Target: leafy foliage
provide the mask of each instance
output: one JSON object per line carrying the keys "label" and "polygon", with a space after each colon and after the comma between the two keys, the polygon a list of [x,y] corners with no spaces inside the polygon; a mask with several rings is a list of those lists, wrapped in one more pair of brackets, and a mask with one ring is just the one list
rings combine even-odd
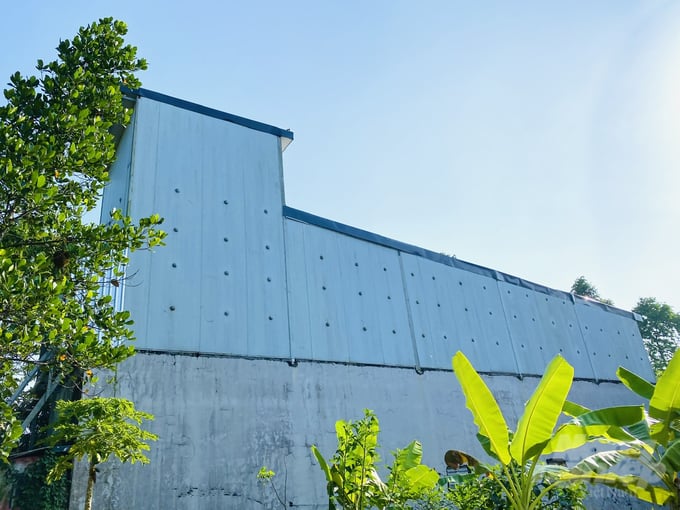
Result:
{"label": "leafy foliage", "polygon": [[415,440],[402,450],[393,451],[394,462],[389,468],[390,473],[387,483],[382,481],[377,471],[380,460],[377,452],[379,427],[378,419],[372,411],[366,409],[364,418],[354,422],[341,420],[336,423],[336,433],[338,441],[338,448],[328,463],[316,447],[312,445],[312,451],[326,477],[329,502],[329,509],[335,509],[337,505],[346,510],[361,510],[372,508],[398,510],[412,508],[412,502],[419,499],[435,487],[440,477],[433,469],[421,464],[422,456],[422,446]]}
{"label": "leafy foliage", "polygon": [[639,324],[640,331],[654,370],[658,375],[665,369],[680,343],[680,314],[676,313],[668,304],[659,302],[654,298],[647,297],[639,300],[633,311],[642,316],[643,320]]}
{"label": "leafy foliage", "polygon": [[[494,478],[511,508],[518,510],[532,510],[541,508],[544,498],[558,486],[569,483],[566,468],[559,466],[546,466],[539,462],[541,455],[577,448],[595,439],[616,441],[614,434],[621,431],[621,427],[635,425],[644,418],[642,406],[614,407],[591,411],[567,402],[566,398],[573,380],[573,369],[560,355],[552,360],[528,402],[514,432],[510,433],[497,403],[484,381],[477,373],[463,353],[457,352],[453,359],[453,368],[465,396],[467,404],[479,429],[478,438],[488,454],[500,461],[503,478]],[[574,411],[572,420],[556,428],[558,419],[565,409]],[[553,481],[538,491],[534,490],[548,475]],[[492,468],[480,466],[490,473]]]}
{"label": "leafy foliage", "polygon": [[[443,499],[445,503],[452,503],[451,507],[442,505],[442,508],[457,508],[463,510],[499,510],[511,509],[512,507],[505,492],[499,489],[499,484],[503,484],[507,490],[511,488],[509,480],[500,466],[494,466],[488,474],[480,475],[471,475],[462,477],[455,483],[451,484]],[[562,486],[554,484],[555,478],[547,474],[538,479],[532,491],[536,495],[540,494],[547,486],[551,488],[544,493],[540,507],[543,510],[585,510],[583,500],[587,494],[585,485],[581,483],[573,483]]]}
{"label": "leafy foliage", "polygon": [[70,485],[66,476],[62,476],[49,485],[44,483],[47,475],[57,462],[58,457],[55,453],[46,452],[41,459],[29,465],[22,470],[18,470],[9,464],[5,465],[3,474],[13,489],[11,496],[12,505],[23,510],[64,510],[68,509],[69,491]]}
{"label": "leafy foliage", "polygon": [[[21,420],[32,410],[45,388],[39,381],[48,377],[61,385],[78,385],[82,374],[92,374],[92,369],[111,368],[134,352],[126,340],[132,340],[129,313],[115,310],[109,297],[99,293],[102,283],[120,284],[129,251],[161,245],[164,234],[156,226],[162,221],[156,214],[137,223],[115,210],[108,225],[82,224],[82,215],[94,209],[115,156],[114,127],[128,125],[131,113],[122,102],[121,82],[133,88],[141,85],[133,73],[146,67],[146,61],[136,58],[136,49],[122,40],[127,30],[125,24],[107,17],[80,29],[73,39],[59,42],[56,60],[36,63],[39,76],[12,75],[4,93],[7,103],[0,107],[0,339],[0,388],[2,421],[0,425],[0,459],[6,459],[22,431]],[[39,368],[38,382],[20,391],[19,381],[35,367]],[[19,390],[19,397],[6,404],[8,397]]]}
{"label": "leafy foliage", "polygon": [[614,304],[612,300],[600,296],[598,289],[582,275],[575,280],[571,287],[571,292],[579,296],[591,298],[606,304],[612,305]]}
{"label": "leafy foliage", "polygon": [[66,471],[72,468],[74,459],[80,460],[87,456],[89,463],[89,473],[85,509],[91,508],[93,486],[96,480],[96,466],[113,456],[124,462],[137,463],[149,463],[148,459],[143,452],[149,450],[148,441],[157,440],[157,435],[144,430],[140,426],[143,420],[149,420],[153,418],[150,414],[136,410],[131,401],[118,398],[89,398],[81,400],[57,402],[58,419],[53,426],[53,431],[46,442],[51,445],[69,445],[68,453],[60,458],[48,474],[47,481],[51,483],[63,476]]}

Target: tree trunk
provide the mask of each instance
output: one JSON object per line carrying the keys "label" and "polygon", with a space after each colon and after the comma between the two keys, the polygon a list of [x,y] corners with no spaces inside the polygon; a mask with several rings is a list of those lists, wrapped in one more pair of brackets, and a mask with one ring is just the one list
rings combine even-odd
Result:
{"label": "tree trunk", "polygon": [[88,482],[87,486],[84,510],[92,510],[92,505],[94,485],[96,481],[96,464],[91,459],[89,466]]}

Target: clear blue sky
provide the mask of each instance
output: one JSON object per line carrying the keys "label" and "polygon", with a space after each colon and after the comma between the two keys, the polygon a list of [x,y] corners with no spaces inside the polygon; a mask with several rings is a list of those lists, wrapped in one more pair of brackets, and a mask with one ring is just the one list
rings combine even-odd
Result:
{"label": "clear blue sky", "polygon": [[294,130],[296,139],[283,155],[288,205],[564,290],[582,273],[619,306],[630,309],[640,296],[653,296],[680,308],[680,139],[680,2],[623,0],[562,2],[344,1],[243,2],[196,0],[189,2],[67,0],[60,2],[26,0],[3,4],[0,37],[0,75],[6,78],[15,70],[29,72],[37,58],[52,58],[58,39],[71,37],[79,27],[99,17],[113,16],[129,23],[128,39],[151,64],[140,77],[147,88]]}

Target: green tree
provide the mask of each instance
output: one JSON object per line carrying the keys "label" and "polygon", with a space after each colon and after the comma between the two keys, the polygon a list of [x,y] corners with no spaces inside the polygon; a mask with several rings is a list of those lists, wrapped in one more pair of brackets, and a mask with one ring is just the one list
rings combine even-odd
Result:
{"label": "green tree", "polygon": [[151,415],[137,410],[129,400],[115,398],[87,398],[79,401],[57,401],[58,419],[48,440],[49,445],[69,445],[68,453],[59,459],[48,475],[48,482],[60,479],[66,471],[72,468],[74,459],[81,460],[86,456],[88,460],[88,480],[84,510],[91,510],[97,470],[97,465],[108,460],[112,455],[122,462],[134,462],[149,463],[148,459],[142,452],[149,449],[148,441],[157,439],[156,435],[144,430],[140,426],[143,420],[153,419]]}
{"label": "green tree", "polygon": [[[132,354],[129,313],[115,309],[110,296],[100,294],[101,284],[120,285],[129,251],[161,245],[164,233],[156,229],[161,220],[157,215],[134,222],[119,211],[112,211],[111,221],[103,225],[83,224],[81,217],[95,208],[115,156],[115,131],[128,124],[132,112],[123,104],[120,86],[138,87],[134,72],[146,68],[146,61],[136,58],[136,48],[124,43],[125,23],[107,17],[80,29],[73,39],[59,42],[56,60],[37,63],[38,76],[12,75],[0,113],[0,392],[0,459],[6,459],[22,432],[40,430],[33,418],[55,388],[68,386],[77,391],[83,375],[90,377],[93,369],[109,369]],[[42,425],[49,419],[49,405],[37,418]],[[68,390],[62,396],[72,397]]]}
{"label": "green tree", "polygon": [[570,289],[573,294],[594,299],[609,305],[614,305],[613,301],[609,299],[601,297],[597,288],[582,275],[575,280]]}
{"label": "green tree", "polygon": [[663,372],[676,350],[680,341],[680,314],[676,313],[668,304],[659,302],[654,298],[640,298],[633,311],[643,317],[638,325],[653,368],[657,374]]}

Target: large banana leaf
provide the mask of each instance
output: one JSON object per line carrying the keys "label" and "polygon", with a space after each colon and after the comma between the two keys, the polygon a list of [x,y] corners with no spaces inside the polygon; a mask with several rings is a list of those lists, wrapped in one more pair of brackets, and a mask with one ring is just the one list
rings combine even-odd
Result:
{"label": "large banana leaf", "polygon": [[661,459],[661,463],[672,470],[674,472],[680,471],[680,440],[675,440],[666,450],[663,455]]}
{"label": "large banana leaf", "polygon": [[655,389],[654,384],[647,381],[638,375],[630,371],[623,367],[618,367],[616,374],[620,381],[633,392],[647,400],[651,399]]}
{"label": "large banana leaf", "polygon": [[421,464],[410,469],[405,472],[405,475],[409,482],[409,487],[413,490],[417,492],[435,487],[439,480],[439,474],[433,469],[425,465]]}
{"label": "large banana leaf", "polygon": [[550,439],[558,419],[561,413],[573,380],[574,369],[564,358],[558,355],[549,364],[538,386],[527,403],[510,446],[510,452],[513,459],[521,465],[537,454]]}
{"label": "large banana leaf", "polygon": [[649,415],[659,420],[659,422],[651,426],[651,437],[660,444],[666,446],[673,437],[674,433],[670,426],[674,418],[676,418],[680,410],[680,349],[674,355],[665,371],[659,378],[649,404]]}
{"label": "large banana leaf", "polygon": [[420,442],[416,440],[414,440],[405,448],[395,452],[394,470],[407,470],[416,467],[421,464],[422,456],[422,446]]}
{"label": "large banana leaf", "polygon": [[624,450],[618,450],[598,452],[582,460],[569,470],[571,474],[585,475],[588,474],[599,474],[607,471],[626,458],[635,458],[639,456],[640,452],[634,449],[626,449]]}
{"label": "large banana leaf", "polygon": [[580,474],[565,473],[559,476],[562,480],[585,481],[591,483],[597,483],[621,490],[630,494],[641,500],[658,505],[663,505],[675,495],[672,492],[663,487],[653,485],[638,476],[632,475],[619,475],[612,473],[606,473],[600,474],[596,473]]}
{"label": "large banana leaf", "polygon": [[453,358],[452,363],[454,372],[460,384],[466,399],[466,405],[471,412],[480,434],[489,440],[491,451],[503,465],[508,465],[511,459],[508,447],[509,437],[507,424],[497,403],[488,387],[462,352],[458,351]]}
{"label": "large banana leaf", "polygon": [[568,416],[572,417],[576,417],[591,411],[590,409],[570,401],[566,400],[563,405],[562,412]]}

